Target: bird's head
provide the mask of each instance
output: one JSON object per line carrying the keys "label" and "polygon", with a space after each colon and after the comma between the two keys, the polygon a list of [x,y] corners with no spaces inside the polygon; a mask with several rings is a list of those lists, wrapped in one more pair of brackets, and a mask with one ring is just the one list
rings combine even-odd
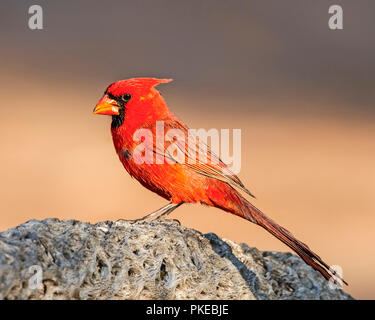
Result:
{"label": "bird's head", "polygon": [[124,120],[125,114],[128,110],[135,109],[141,112],[142,105],[156,98],[161,98],[158,92],[154,87],[161,83],[167,83],[173,80],[171,79],[141,78],[131,78],[133,79],[122,80],[115,82],[108,86],[104,93],[104,94],[93,110],[94,114],[111,115],[113,118],[114,125],[121,125]]}

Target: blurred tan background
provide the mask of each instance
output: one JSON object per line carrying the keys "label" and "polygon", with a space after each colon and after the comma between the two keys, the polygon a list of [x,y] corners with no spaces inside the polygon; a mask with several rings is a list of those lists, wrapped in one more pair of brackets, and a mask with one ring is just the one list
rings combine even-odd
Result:
{"label": "blurred tan background", "polygon": [[[355,298],[375,298],[374,200],[375,182],[375,89],[375,46],[373,34],[375,27],[375,3],[371,1],[334,1],[344,8],[344,31],[328,30],[328,1],[203,1],[159,1],[104,1],[38,2],[44,9],[44,31],[30,31],[27,26],[29,1],[2,1],[0,8],[1,71],[0,78],[0,143],[1,147],[0,186],[0,231],[30,220],[54,217],[92,222],[140,217],[164,205],[166,201],[142,187],[125,172],[114,151],[109,129],[111,118],[92,115],[92,109],[108,84],[116,80],[137,76],[173,77],[176,81],[159,87],[172,110],[192,128],[242,128],[242,164],[241,179],[259,199],[253,203],[305,242],[329,263],[342,266],[345,278],[350,284],[348,290]],[[288,251],[287,247],[260,228],[219,210],[195,205],[185,205],[172,214],[184,225],[265,250]]]}

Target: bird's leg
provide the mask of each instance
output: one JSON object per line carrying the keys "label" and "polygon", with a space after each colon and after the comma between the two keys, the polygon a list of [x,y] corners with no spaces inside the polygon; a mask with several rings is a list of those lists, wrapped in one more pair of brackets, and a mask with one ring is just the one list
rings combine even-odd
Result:
{"label": "bird's leg", "polygon": [[141,218],[133,220],[126,220],[120,219],[116,221],[124,221],[132,223],[137,223],[145,221],[148,219],[152,219],[152,218],[156,219],[160,216],[162,216],[166,215],[170,213],[175,209],[183,203],[176,204],[172,203],[169,203],[161,208]]}
{"label": "bird's leg", "polygon": [[[183,202],[179,202],[181,203],[176,204],[172,207],[167,210],[166,210],[153,220],[153,221],[156,220],[161,221],[166,220],[165,217],[170,214],[170,213],[181,205],[183,204]],[[180,225],[181,225],[180,221],[176,219],[171,219],[171,220],[176,222]]]}

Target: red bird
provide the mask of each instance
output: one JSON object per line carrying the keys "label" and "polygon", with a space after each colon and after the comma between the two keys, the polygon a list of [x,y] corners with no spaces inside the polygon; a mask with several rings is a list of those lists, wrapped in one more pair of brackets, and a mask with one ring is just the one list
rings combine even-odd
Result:
{"label": "red bird", "polygon": [[[188,138],[188,127],[171,112],[162,96],[154,87],[161,83],[168,83],[172,79],[139,78],[117,81],[109,85],[103,96],[94,109],[95,114],[112,115],[111,131],[115,148],[121,162],[130,175],[138,180],[143,186],[168,200],[169,204],[150,214],[134,221],[143,221],[148,218],[161,217],[165,216],[184,203],[200,203],[210,206],[216,207],[241,217],[264,228],[296,252],[306,263],[319,272],[328,280],[332,278],[336,282],[336,276],[346,284],[326,263],[305,244],[298,240],[287,230],[269,218],[242,196],[236,189],[241,190],[252,196],[237,176],[232,173],[221,160],[202,163],[191,164],[187,161],[180,161],[170,154],[164,154],[167,146],[160,152],[155,141],[149,148],[153,156],[163,154],[166,159],[161,163],[140,163],[134,160],[133,154],[139,142],[134,140],[134,133],[139,129],[149,129],[155,138],[156,132],[156,121],[164,121],[165,133],[170,129],[180,129]],[[216,157],[209,149],[205,148],[198,142],[196,146],[196,152],[203,153],[211,160]],[[187,145],[181,147],[186,159],[191,152]]]}

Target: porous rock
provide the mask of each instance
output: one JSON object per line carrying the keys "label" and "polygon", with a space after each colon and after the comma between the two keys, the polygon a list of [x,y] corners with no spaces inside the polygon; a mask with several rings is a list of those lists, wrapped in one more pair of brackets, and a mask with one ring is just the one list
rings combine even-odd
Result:
{"label": "porous rock", "polygon": [[133,224],[126,222],[101,222],[93,224],[70,220],[46,219],[41,221],[31,220],[19,226],[0,233],[0,299],[251,299],[352,299],[350,295],[337,288],[332,287],[320,274],[307,265],[298,257],[290,253],[270,252],[263,252],[249,246],[222,239],[212,233],[204,235],[197,231],[183,227],[172,221]]}

